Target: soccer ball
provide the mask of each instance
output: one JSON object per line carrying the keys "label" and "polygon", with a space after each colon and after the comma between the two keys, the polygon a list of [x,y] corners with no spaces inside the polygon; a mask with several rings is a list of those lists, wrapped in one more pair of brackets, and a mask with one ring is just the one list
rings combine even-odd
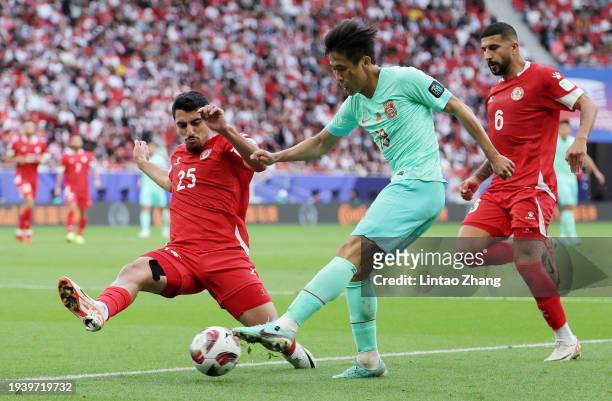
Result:
{"label": "soccer ball", "polygon": [[240,355],[240,345],[239,341],[230,330],[219,326],[211,326],[200,331],[194,338],[190,346],[190,355],[193,363],[197,370],[209,376],[220,376],[229,372],[237,365]]}

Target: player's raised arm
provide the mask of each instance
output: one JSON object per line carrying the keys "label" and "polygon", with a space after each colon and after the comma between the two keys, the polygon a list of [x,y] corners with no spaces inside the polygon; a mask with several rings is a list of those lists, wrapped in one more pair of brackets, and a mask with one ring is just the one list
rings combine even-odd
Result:
{"label": "player's raised arm", "polygon": [[136,140],[134,144],[133,155],[134,159],[137,164],[139,169],[152,179],[159,186],[169,192],[172,192],[172,184],[167,171],[148,161],[148,147],[146,142]]}
{"label": "player's raised arm", "polygon": [[316,135],[301,142],[292,147],[279,152],[273,153],[262,150],[255,151],[250,158],[256,159],[267,165],[270,165],[279,162],[302,161],[307,161],[319,159],[322,155],[326,153],[336,144],[340,141],[341,137],[331,135],[326,128]]}
{"label": "player's raised arm", "polygon": [[574,107],[580,111],[580,123],[574,142],[568,149],[566,155],[566,160],[570,165],[572,172],[579,173],[587,153],[587,141],[594,125],[597,112],[597,107],[593,102],[586,94],[582,94],[575,103]]}
{"label": "player's raised arm", "polygon": [[257,172],[261,172],[266,169],[266,165],[257,159],[251,157],[253,153],[259,149],[255,143],[241,135],[233,126],[229,125],[225,119],[224,111],[217,106],[209,104],[197,110],[208,127],[224,136],[232,145],[240,155],[244,161],[245,165]]}
{"label": "player's raised arm", "polygon": [[513,162],[502,155],[494,147],[480,123],[470,108],[453,95],[443,110],[455,116],[477,142],[485,154],[493,172],[503,179],[509,178],[513,174],[515,166]]}

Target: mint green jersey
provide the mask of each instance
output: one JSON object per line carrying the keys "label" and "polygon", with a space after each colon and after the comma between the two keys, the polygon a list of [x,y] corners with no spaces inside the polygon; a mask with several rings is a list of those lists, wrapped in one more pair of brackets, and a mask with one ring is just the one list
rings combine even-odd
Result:
{"label": "mint green jersey", "polygon": [[434,127],[432,110],[442,111],[453,95],[438,82],[423,72],[413,67],[381,67],[376,89],[372,99],[358,93],[347,98],[326,128],[332,136],[345,136],[358,126],[362,126],[370,135],[395,173],[391,180],[404,179],[417,179],[425,181],[446,181],[442,178],[438,142]]}
{"label": "mint green jersey", "polygon": [[574,142],[574,137],[569,136],[564,140],[560,135],[558,138],[555,157],[554,164],[554,169],[557,177],[561,176],[565,177],[576,180],[575,176],[572,172],[569,163],[565,160],[565,156],[568,149]]}
{"label": "mint green jersey", "polygon": [[[169,165],[167,156],[162,151],[158,150],[153,154],[149,157],[149,161],[165,170],[169,170]],[[141,189],[156,189],[160,188],[155,182],[148,177],[145,173],[141,172],[141,179],[140,181]]]}

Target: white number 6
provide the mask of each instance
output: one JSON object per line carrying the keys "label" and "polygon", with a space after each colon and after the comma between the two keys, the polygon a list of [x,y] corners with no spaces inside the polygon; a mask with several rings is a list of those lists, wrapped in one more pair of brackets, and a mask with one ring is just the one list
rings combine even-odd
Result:
{"label": "white number 6", "polygon": [[499,109],[495,112],[495,119],[494,121],[495,129],[498,131],[502,129],[504,123],[503,116],[503,111]]}

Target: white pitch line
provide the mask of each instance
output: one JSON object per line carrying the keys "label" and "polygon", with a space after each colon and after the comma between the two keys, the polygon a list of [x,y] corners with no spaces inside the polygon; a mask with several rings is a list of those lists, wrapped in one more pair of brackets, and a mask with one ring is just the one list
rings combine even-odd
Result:
{"label": "white pitch line", "polygon": [[[533,343],[531,344],[521,344],[475,347],[447,349],[402,352],[386,353],[380,355],[385,358],[444,354],[495,351],[532,348],[540,348],[553,346],[553,343]],[[194,367],[177,367],[173,368],[116,372],[108,372],[59,376],[40,377],[13,379],[0,379],[0,381],[17,380],[72,380],[98,378],[106,377],[127,376],[192,371]],[[268,362],[244,363],[237,364],[237,367],[244,368],[249,368],[285,364],[285,361],[266,361]],[[341,361],[354,359],[354,355],[348,356],[337,356],[316,358],[317,362]],[[581,344],[593,344],[612,343],[612,338],[606,339],[594,339],[581,341]]]}
{"label": "white pitch line", "polygon": [[[475,297],[411,297],[409,298],[447,300],[471,300],[494,301],[506,301],[533,302],[533,297],[483,297],[477,296]],[[57,287],[48,285],[30,284],[4,284],[0,283],[0,289],[34,290],[57,290]],[[612,298],[590,297],[564,297],[563,302],[601,303],[612,303]],[[269,290],[269,294],[273,296],[293,296],[297,295],[299,291],[279,290]],[[103,291],[104,287],[87,287],[87,291]],[[391,299],[395,297],[387,297]],[[343,297],[345,294],[341,294]]]}

